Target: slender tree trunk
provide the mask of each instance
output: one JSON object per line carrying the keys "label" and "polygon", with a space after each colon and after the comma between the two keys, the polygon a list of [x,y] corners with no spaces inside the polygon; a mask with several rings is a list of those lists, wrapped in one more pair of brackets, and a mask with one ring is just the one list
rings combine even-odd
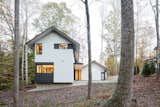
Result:
{"label": "slender tree trunk", "polygon": [[15,29],[14,34],[15,32],[15,37],[14,41],[15,39],[14,46],[14,106],[17,107],[19,106],[19,0],[15,0]]}
{"label": "slender tree trunk", "polygon": [[118,68],[117,65],[118,67],[117,62],[117,40],[114,40],[114,75],[117,75],[117,70]]}
{"label": "slender tree trunk", "polygon": [[133,8],[133,1],[131,0],[121,0],[121,15],[122,19],[121,26],[121,34],[122,32],[121,41],[121,52],[120,69],[119,76],[117,86],[115,91],[111,98],[108,100],[104,106],[105,107],[133,107],[129,105],[129,104],[131,100],[131,88],[133,75],[134,67],[134,18],[133,13],[134,15]]}
{"label": "slender tree trunk", "polygon": [[[26,44],[25,45],[25,75],[26,85],[28,85],[28,48]],[[26,17],[26,18],[25,26],[26,24],[25,28],[26,26],[25,35],[25,42],[27,42],[28,38],[28,4],[26,4],[26,9],[25,7],[26,15],[25,13]]]}
{"label": "slender tree trunk", "polygon": [[160,70],[159,57],[159,49],[160,47],[159,44],[160,46],[159,41],[159,6],[158,8],[159,4],[159,0],[156,0],[156,14],[155,18],[156,28],[157,42],[157,50],[158,48],[157,53],[157,73],[160,74]]}
{"label": "slender tree trunk", "polygon": [[91,44],[90,31],[90,17],[89,13],[88,0],[85,0],[86,15],[87,21],[87,33],[88,47],[88,99],[92,98],[91,97],[91,94],[92,80],[91,64]]}
{"label": "slender tree trunk", "polygon": [[22,40],[22,58],[21,71],[22,84],[22,88],[24,85],[24,69],[25,55],[25,31],[24,29]]}
{"label": "slender tree trunk", "polygon": [[[101,28],[101,55],[100,55],[100,61],[101,61],[101,63],[104,63],[104,59],[103,58],[105,58],[103,57],[103,36],[104,36],[104,18],[103,18],[104,17],[104,13],[103,12],[101,13],[101,26],[102,28]],[[102,10],[103,11],[103,10]]]}
{"label": "slender tree trunk", "polygon": [[25,73],[26,81],[26,85],[28,85],[28,48],[26,44],[25,47]]}
{"label": "slender tree trunk", "polygon": [[[24,40],[23,40],[23,44],[22,44],[22,65],[21,65],[21,78],[22,78],[22,85],[24,84]],[[24,38],[23,38],[24,39]]]}

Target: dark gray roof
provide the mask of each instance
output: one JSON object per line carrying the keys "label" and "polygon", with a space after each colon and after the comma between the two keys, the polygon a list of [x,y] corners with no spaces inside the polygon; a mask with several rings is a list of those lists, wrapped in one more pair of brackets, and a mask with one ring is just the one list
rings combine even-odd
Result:
{"label": "dark gray roof", "polygon": [[[103,65],[94,60],[94,61],[91,62],[92,65],[94,63],[107,70],[107,68]],[[83,68],[89,65],[87,64],[83,66]]]}
{"label": "dark gray roof", "polygon": [[32,47],[35,43],[37,41],[41,39],[49,34],[53,32],[58,34],[60,36],[64,38],[70,42],[79,49],[80,45],[80,44],[71,38],[66,34],[55,27],[53,26],[47,29],[41,33],[37,35],[32,39],[25,43],[30,47]]}

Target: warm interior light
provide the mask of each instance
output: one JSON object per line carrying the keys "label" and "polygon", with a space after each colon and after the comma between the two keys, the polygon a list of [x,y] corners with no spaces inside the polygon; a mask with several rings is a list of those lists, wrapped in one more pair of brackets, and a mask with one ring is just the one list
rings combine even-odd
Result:
{"label": "warm interior light", "polygon": [[37,73],[53,73],[54,71],[54,65],[37,65]]}

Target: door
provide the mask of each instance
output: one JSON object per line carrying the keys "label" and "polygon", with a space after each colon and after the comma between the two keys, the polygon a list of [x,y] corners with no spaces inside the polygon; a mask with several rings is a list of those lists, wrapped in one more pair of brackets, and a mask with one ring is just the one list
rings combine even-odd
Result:
{"label": "door", "polygon": [[76,71],[75,69],[75,80],[82,80],[82,71],[77,69]]}
{"label": "door", "polygon": [[101,80],[105,80],[105,72],[101,72]]}

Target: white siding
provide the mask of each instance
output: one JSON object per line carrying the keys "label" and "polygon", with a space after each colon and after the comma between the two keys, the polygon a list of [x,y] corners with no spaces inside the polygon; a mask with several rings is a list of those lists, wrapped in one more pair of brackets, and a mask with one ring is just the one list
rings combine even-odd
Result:
{"label": "white siding", "polygon": [[35,55],[35,63],[42,62],[49,62],[54,63],[54,69],[55,67],[54,74],[54,80],[53,78],[54,83],[72,83],[74,80],[74,75],[73,64],[74,62],[73,49],[54,49],[54,44],[61,43],[68,43],[70,42],[65,39],[61,37],[54,33],[52,33],[47,36],[36,42],[38,43],[42,43],[42,55],[36,55],[36,52]]}
{"label": "white siding", "polygon": [[[101,80],[101,72],[104,72],[105,69],[102,67],[94,63],[92,63],[91,67],[92,65],[92,80]],[[85,66],[82,70],[82,80],[88,80],[88,66],[89,65]]]}

